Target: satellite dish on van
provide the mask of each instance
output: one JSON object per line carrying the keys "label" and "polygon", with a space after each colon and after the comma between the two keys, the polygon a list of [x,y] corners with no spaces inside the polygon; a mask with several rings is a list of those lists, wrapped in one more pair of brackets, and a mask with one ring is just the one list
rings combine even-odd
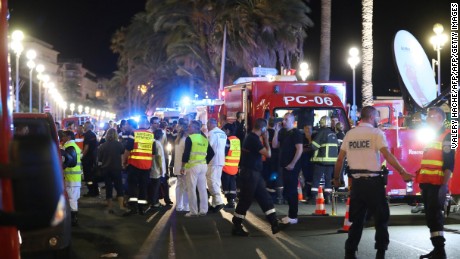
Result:
{"label": "satellite dish on van", "polygon": [[396,64],[402,82],[405,87],[405,92],[402,86],[401,88],[404,96],[411,106],[418,106],[418,108],[424,108],[437,97],[437,87],[431,65],[428,58],[421,45],[412,34],[405,30],[401,30],[396,33],[394,40],[394,46],[393,51]]}

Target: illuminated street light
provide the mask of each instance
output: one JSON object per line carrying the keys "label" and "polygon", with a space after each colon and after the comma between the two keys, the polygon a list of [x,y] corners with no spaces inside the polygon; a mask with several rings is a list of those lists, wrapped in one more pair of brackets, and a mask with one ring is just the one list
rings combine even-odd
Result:
{"label": "illuminated street light", "polygon": [[[441,91],[441,57],[440,52],[444,44],[447,40],[447,36],[443,33],[444,29],[442,25],[438,23],[436,23],[433,27],[433,31],[434,31],[436,35],[431,37],[430,41],[433,45],[434,49],[437,53],[437,60],[433,59],[433,63],[437,65],[437,80],[438,78],[437,94],[440,95]],[[433,65],[433,69],[434,71],[434,67]]]}
{"label": "illuminated street light", "polygon": [[36,67],[34,60],[36,57],[36,52],[33,50],[28,50],[26,54],[26,56],[28,60],[27,65],[29,69],[29,109],[29,113],[32,113],[32,94],[33,78],[32,76],[34,68]]}
{"label": "illuminated street light", "polygon": [[83,106],[82,105],[78,105],[78,112],[81,114],[83,111]]}
{"label": "illuminated street light", "polygon": [[360,61],[359,54],[359,50],[354,47],[349,50],[349,55],[348,62],[352,70],[353,74],[353,106],[352,104],[350,115],[354,125],[356,125],[357,119],[357,115],[356,96],[355,69],[357,65]]}
{"label": "illuminated street light", "polygon": [[75,103],[71,103],[69,107],[70,111],[71,111],[71,115],[74,115],[75,105]]}
{"label": "illuminated street light", "polygon": [[45,69],[44,65],[40,64],[38,64],[35,69],[36,69],[37,73],[38,73],[37,77],[39,81],[39,112],[42,112],[41,99],[41,91],[42,85],[48,81],[49,80],[49,76],[41,74],[45,71]]}
{"label": "illuminated street light", "polygon": [[89,114],[90,110],[90,107],[86,106],[85,109],[84,109],[86,114]]}
{"label": "illuminated street light", "polygon": [[68,106],[67,102],[63,101],[61,104],[61,106],[63,110],[63,118],[67,117],[66,116],[66,111],[68,107]]}
{"label": "illuminated street light", "polygon": [[306,62],[302,62],[299,67],[299,74],[302,79],[302,81],[306,81],[307,78],[310,74],[310,72],[308,64]]}
{"label": "illuminated street light", "polygon": [[12,33],[12,40],[11,47],[16,57],[16,74],[15,101],[15,111],[19,113],[19,64],[20,56],[24,48],[23,49],[22,41],[24,37],[23,31],[17,30]]}

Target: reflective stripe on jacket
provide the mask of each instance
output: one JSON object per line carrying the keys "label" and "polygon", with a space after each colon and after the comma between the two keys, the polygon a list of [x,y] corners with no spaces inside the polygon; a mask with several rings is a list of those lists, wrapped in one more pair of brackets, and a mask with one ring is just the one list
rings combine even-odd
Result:
{"label": "reflective stripe on jacket", "polygon": [[64,144],[63,148],[65,149],[69,147],[74,147],[77,157],[77,162],[76,166],[72,167],[68,167],[64,169],[64,177],[66,182],[78,183],[81,182],[81,175],[82,171],[81,164],[81,151],[80,149],[75,142],[75,141],[71,140]]}
{"label": "reflective stripe on jacket", "polygon": [[154,140],[154,134],[147,130],[134,130],[134,145],[132,149],[128,158],[128,164],[140,169],[144,170],[151,169],[153,160],[152,155],[153,146]]}
{"label": "reflective stripe on jacket", "polygon": [[437,138],[428,144],[425,148],[422,159],[421,164],[420,170],[417,175],[417,179],[418,183],[427,183],[435,185],[442,185],[444,181],[444,171],[442,170],[443,162],[443,152],[442,148],[444,139],[450,132],[449,130],[446,130]]}
{"label": "reflective stripe on jacket", "polygon": [[312,143],[312,149],[315,150],[313,156],[311,160],[313,162],[322,164],[327,165],[334,165],[337,160],[338,154],[338,142],[336,134],[331,129],[327,128],[323,128],[317,133],[318,135]]}
{"label": "reflective stripe on jacket", "polygon": [[238,172],[238,167],[240,159],[241,153],[241,149],[240,140],[235,136],[230,136],[228,138],[230,142],[230,148],[226,157],[225,158],[225,164],[222,171],[230,175],[236,175]]}
{"label": "reflective stripe on jacket", "polygon": [[185,164],[185,168],[187,169],[191,168],[196,165],[201,164],[206,164],[206,158],[208,146],[208,141],[205,137],[198,133],[196,134],[192,134],[188,136],[191,140],[192,144],[190,156],[189,161]]}

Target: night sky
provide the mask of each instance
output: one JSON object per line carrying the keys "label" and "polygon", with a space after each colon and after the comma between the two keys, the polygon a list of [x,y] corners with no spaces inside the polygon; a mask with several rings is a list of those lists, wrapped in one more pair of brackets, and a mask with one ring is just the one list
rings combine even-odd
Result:
{"label": "night sky", "polygon": [[[26,35],[31,35],[53,45],[56,50],[60,52],[60,58],[81,58],[85,67],[98,74],[109,76],[116,68],[117,56],[110,52],[110,38],[119,27],[128,25],[133,15],[144,9],[145,0],[80,0],[76,1],[64,0],[10,0],[9,4],[10,12],[10,29],[21,28]],[[394,36],[398,30],[405,29],[412,33],[422,45],[429,59],[436,58],[436,54],[429,42],[429,38],[434,34],[432,30],[433,25],[438,22],[444,25],[447,32],[450,25],[450,1],[444,0],[374,0],[374,95],[390,95],[388,88],[399,88],[398,77],[393,63],[392,48],[392,43]],[[351,90],[352,80],[352,73],[347,61],[349,48],[353,46],[361,47],[361,0],[338,0],[333,2],[332,7],[331,76],[331,80],[346,81]],[[316,26],[308,30],[308,37],[305,42],[305,58],[311,65],[313,69],[313,80],[316,76],[319,56],[320,10],[320,0],[311,0],[309,5],[314,11],[310,14]],[[446,45],[442,52],[442,80],[447,88],[450,71],[450,46]],[[357,88],[361,86],[361,68],[358,64],[357,73]]]}

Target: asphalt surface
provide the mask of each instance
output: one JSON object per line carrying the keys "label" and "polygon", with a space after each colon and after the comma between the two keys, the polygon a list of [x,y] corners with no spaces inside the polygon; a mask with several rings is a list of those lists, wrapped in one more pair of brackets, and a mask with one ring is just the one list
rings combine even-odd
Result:
{"label": "asphalt surface", "polygon": [[[137,215],[122,218],[120,210],[110,215],[105,208],[104,198],[80,198],[80,223],[78,227],[73,228],[72,245],[72,258],[98,258],[102,257],[129,258],[291,258],[344,258],[344,244],[347,237],[347,233],[338,233],[337,230],[342,228],[346,209],[345,203],[338,203],[336,216],[312,216],[316,205],[299,204],[299,223],[288,227],[274,236],[259,206],[254,202],[247,216],[244,226],[250,233],[250,237],[235,237],[231,235],[232,221],[232,211],[222,211],[201,217],[186,218],[182,212],[176,212],[174,207],[165,207],[143,216]],[[429,232],[425,225],[423,213],[412,214],[408,205],[391,205],[390,228],[390,245],[385,258],[417,258],[421,254],[429,252],[432,248],[429,238]],[[460,214],[457,212],[450,215],[446,220],[446,250],[449,258],[460,258]],[[374,231],[371,220],[364,230],[357,258],[375,258]],[[287,215],[288,205],[276,205],[278,218]],[[331,215],[331,205],[326,205],[327,212]],[[174,194],[174,185],[169,193]]]}

